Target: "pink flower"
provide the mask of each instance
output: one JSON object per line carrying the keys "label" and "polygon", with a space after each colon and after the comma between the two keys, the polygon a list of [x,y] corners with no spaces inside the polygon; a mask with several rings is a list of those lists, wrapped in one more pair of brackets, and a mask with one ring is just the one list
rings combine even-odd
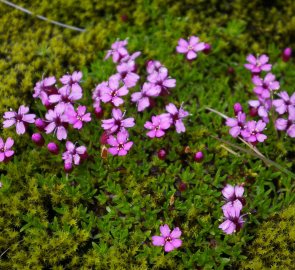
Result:
{"label": "pink flower", "polygon": [[186,54],[186,58],[189,60],[193,60],[193,59],[197,58],[197,52],[202,51],[205,49],[205,43],[201,42],[199,42],[199,38],[195,36],[191,36],[188,41],[184,40],[183,38],[179,39],[178,44],[178,45],[176,48],[177,53]]}
{"label": "pink flower", "polygon": [[151,74],[155,72],[159,73],[163,72],[167,72],[168,74],[168,72],[167,68],[163,66],[160,62],[161,61],[151,60],[149,61],[148,61],[146,65],[146,69],[148,74]]}
{"label": "pink flower", "polygon": [[61,102],[66,103],[73,103],[78,100],[82,98],[83,92],[82,94],[82,89],[79,83],[82,77],[82,72],[78,72],[76,71],[71,75],[64,75],[60,80],[64,85],[59,89],[57,94],[50,95],[49,98],[49,102],[52,103],[57,103]]}
{"label": "pink flower", "polygon": [[261,120],[260,120],[257,122],[253,120],[252,121],[248,121],[245,126],[245,129],[241,131],[241,134],[246,141],[251,143],[254,144],[259,143],[257,142],[262,142],[267,139],[267,136],[262,133],[266,126],[266,123]]}
{"label": "pink flower", "polygon": [[134,120],[134,118],[129,118],[123,119],[124,115],[120,109],[117,109],[113,108],[112,111],[112,116],[113,118],[105,120],[102,120],[102,128],[105,130],[109,132],[109,134],[112,134],[119,131],[123,131],[125,128],[129,128],[134,126],[135,125]]}
{"label": "pink flower", "polygon": [[5,162],[9,160],[14,154],[14,151],[10,149],[14,144],[14,140],[12,138],[8,137],[5,143],[1,137],[0,138],[0,162]]}
{"label": "pink flower", "polygon": [[174,104],[171,103],[166,106],[166,111],[169,113],[171,121],[170,122],[175,125],[176,129],[176,132],[179,133],[185,132],[185,127],[182,121],[182,119],[188,116],[189,114],[188,112],[182,109],[182,107],[181,106],[178,110]]}
{"label": "pink flower", "polygon": [[223,188],[222,193],[224,197],[227,201],[232,202],[238,199],[242,204],[243,204],[245,200],[243,196],[244,192],[244,187],[240,185],[233,186],[229,184],[228,184]]}
{"label": "pink flower", "polygon": [[158,92],[160,92],[161,95],[165,95],[169,94],[169,90],[170,88],[174,88],[176,85],[176,80],[168,76],[168,72],[167,69],[159,73],[158,72],[154,72],[147,77],[148,82],[152,83],[151,84],[151,88],[153,88],[153,91]]}
{"label": "pink flower", "polygon": [[255,84],[255,88],[253,90],[255,94],[262,98],[270,98],[270,95],[271,91],[278,90],[280,87],[280,85],[278,81],[275,81],[275,77],[272,73],[268,73],[263,80],[261,77],[255,76],[252,78],[252,82]]}
{"label": "pink flower", "polygon": [[119,106],[124,103],[124,100],[120,97],[127,95],[129,91],[128,92],[128,88],[125,85],[120,87],[120,78],[116,75],[114,75],[109,78],[108,85],[106,86],[102,86],[101,89],[101,101],[105,102],[103,103],[111,102],[115,107]]}
{"label": "pink flower", "polygon": [[117,63],[121,61],[121,59],[127,55],[128,55],[128,52],[126,48],[125,47],[128,43],[127,39],[122,41],[118,40],[119,41],[114,42],[111,47],[111,50],[108,50],[107,54],[104,59],[106,60],[107,59],[111,56],[114,63]]}
{"label": "pink flower", "polygon": [[135,73],[136,69],[136,66],[134,60],[130,60],[126,62],[122,62],[118,65],[117,66],[117,70],[120,76],[120,78],[123,82],[124,84],[127,88],[131,88],[135,86],[140,77],[139,76],[139,75]]}
{"label": "pink flower", "polygon": [[237,114],[236,118],[227,118],[226,121],[226,125],[230,127],[230,131],[229,132],[231,136],[235,138],[239,136],[240,135],[242,130],[243,130],[246,123],[246,114],[241,111]]}
{"label": "pink flower", "polygon": [[90,113],[86,113],[86,106],[83,106],[79,105],[76,112],[73,107],[69,106],[69,109],[67,109],[66,113],[68,120],[69,123],[73,125],[73,127],[77,129],[81,129],[83,126],[83,122],[89,122],[91,121],[91,117]]}
{"label": "pink flower", "polygon": [[34,114],[28,114],[29,112],[29,107],[27,107],[23,105],[21,105],[18,110],[18,112],[12,111],[5,112],[3,117],[5,120],[3,123],[3,128],[7,128],[12,126],[15,125],[16,127],[16,132],[19,136],[20,135],[24,134],[26,131],[26,125],[30,123],[34,123],[36,115]]}
{"label": "pink flower", "polygon": [[93,106],[95,108],[100,108],[101,104],[100,106],[101,96],[101,92],[103,88],[108,86],[108,83],[107,82],[103,82],[99,84],[98,84],[92,94]]}
{"label": "pink flower", "polygon": [[238,200],[233,201],[235,202],[231,202],[227,204],[222,207],[223,211],[223,213],[226,219],[219,227],[221,229],[227,234],[233,234],[234,232],[238,232],[242,227],[245,221],[243,219],[241,215],[240,217],[240,212],[242,208],[242,203]]}
{"label": "pink flower", "polygon": [[76,147],[72,142],[68,141],[66,143],[66,151],[63,153],[62,158],[63,159],[65,164],[72,164],[79,165],[81,160],[85,155],[87,150],[85,146],[82,146]]}
{"label": "pink flower", "polygon": [[281,130],[282,131],[286,130],[287,135],[292,138],[295,138],[295,119],[290,119],[290,117],[289,116],[288,120],[282,118],[278,118],[275,123],[275,126],[277,130]]}
{"label": "pink flower", "polygon": [[281,98],[273,100],[273,104],[276,109],[276,111],[280,114],[288,113],[289,114],[291,118],[295,120],[295,92],[293,93],[291,97],[290,98],[288,94],[286,91],[282,91],[277,95]]}
{"label": "pink flower", "polygon": [[41,81],[36,83],[35,87],[34,88],[34,92],[33,97],[36,98],[40,98],[42,102],[43,105],[48,107],[50,104],[48,97],[53,94],[57,94],[57,89],[55,86],[56,80],[54,76],[46,78],[45,78]]}
{"label": "pink flower", "polygon": [[136,92],[131,95],[131,101],[137,103],[137,108],[139,112],[143,111],[151,105],[150,98],[153,97],[157,97],[160,93],[160,88],[151,87],[153,86],[151,84],[146,82],[147,83],[144,83],[140,92]]}
{"label": "pink flower", "polygon": [[259,98],[259,100],[251,100],[247,103],[250,105],[250,108],[254,108],[256,109],[258,114],[263,120],[263,121],[267,123],[269,121],[268,119],[268,115],[272,105],[272,103],[271,99],[265,99]]}
{"label": "pink flower", "polygon": [[66,139],[67,137],[67,131],[68,119],[66,115],[65,114],[67,107],[67,105],[63,103],[60,103],[55,106],[54,110],[49,110],[46,114],[45,116],[46,120],[50,123],[45,127],[46,134],[53,133],[51,132],[56,132],[57,138],[59,140]]}
{"label": "pink flower", "polygon": [[106,142],[111,146],[108,150],[108,152],[115,156],[116,155],[121,156],[125,156],[131,148],[133,144],[133,142],[132,141],[128,141],[129,134],[128,133],[126,130],[118,132],[117,137],[116,139],[113,135],[110,135]]}
{"label": "pink flower", "polygon": [[163,115],[153,116],[152,117],[152,122],[148,121],[146,122],[144,126],[145,128],[150,130],[147,134],[148,137],[152,138],[159,137],[157,138],[164,136],[165,134],[164,130],[168,129],[171,125],[170,115],[168,114],[161,114]]}
{"label": "pink flower", "polygon": [[178,238],[180,238],[182,233],[181,231],[178,227],[174,228],[172,232],[167,224],[166,224],[162,226],[160,226],[160,230],[161,234],[160,236],[153,236],[152,239],[152,244],[155,246],[164,246],[165,253],[166,252],[170,252],[182,246],[182,240]]}
{"label": "pink flower", "polygon": [[251,54],[247,56],[247,59],[248,63],[244,65],[246,69],[250,70],[253,74],[260,74],[262,70],[263,71],[270,71],[272,67],[272,65],[270,64],[268,64],[269,58],[268,56],[264,54],[256,58],[255,57],[255,56]]}

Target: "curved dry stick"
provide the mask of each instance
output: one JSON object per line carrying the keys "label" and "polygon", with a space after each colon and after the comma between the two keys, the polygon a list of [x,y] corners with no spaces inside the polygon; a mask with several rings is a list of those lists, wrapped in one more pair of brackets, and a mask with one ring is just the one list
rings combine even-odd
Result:
{"label": "curved dry stick", "polygon": [[51,20],[41,15],[36,15],[32,12],[24,8],[10,2],[5,0],[0,0],[0,2],[1,2],[16,9],[33,16],[35,16],[40,19],[56,25],[73,30],[81,32],[85,32],[87,30],[85,29],[80,28],[73,26],[72,26],[58,22],[58,21]]}

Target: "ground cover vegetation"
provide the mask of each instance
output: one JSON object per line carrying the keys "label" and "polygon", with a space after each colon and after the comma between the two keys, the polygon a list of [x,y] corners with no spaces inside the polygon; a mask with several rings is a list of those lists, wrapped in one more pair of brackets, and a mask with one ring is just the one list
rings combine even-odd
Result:
{"label": "ground cover vegetation", "polygon": [[[294,61],[288,49],[282,57],[283,49],[294,46],[295,6],[291,1],[279,2],[253,1],[245,6],[243,1],[188,1],[180,2],[168,1],[104,2],[55,1],[15,2],[37,14],[85,29],[83,33],[58,27],[1,4],[0,89],[1,93],[0,112],[3,116],[0,147],[0,212],[0,266],[4,269],[237,269],[266,269],[293,266],[294,254],[294,207],[286,208],[294,202],[294,136],[293,125]],[[270,228],[275,228],[276,241],[271,241]],[[288,235],[288,246],[283,240]]]}

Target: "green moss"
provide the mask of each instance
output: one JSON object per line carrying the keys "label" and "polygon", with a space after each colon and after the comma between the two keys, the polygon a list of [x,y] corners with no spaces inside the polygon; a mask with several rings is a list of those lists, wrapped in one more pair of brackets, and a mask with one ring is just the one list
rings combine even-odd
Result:
{"label": "green moss", "polygon": [[252,244],[247,247],[247,254],[248,258],[241,265],[240,269],[249,269],[253,270],[264,269],[293,269],[295,261],[295,206],[293,205],[273,215],[266,221],[262,223],[255,236]]}

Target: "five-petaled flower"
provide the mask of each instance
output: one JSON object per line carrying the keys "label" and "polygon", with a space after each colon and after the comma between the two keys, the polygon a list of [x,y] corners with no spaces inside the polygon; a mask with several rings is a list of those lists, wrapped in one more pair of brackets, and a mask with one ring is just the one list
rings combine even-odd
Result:
{"label": "five-petaled flower", "polygon": [[14,141],[12,138],[8,137],[5,143],[1,137],[0,138],[0,162],[4,162],[9,160],[14,154],[14,152],[15,151],[11,150],[12,145],[13,147]]}
{"label": "five-petaled flower", "polygon": [[152,116],[151,122],[149,121],[147,121],[144,125],[145,128],[150,130],[147,134],[148,137],[153,138],[158,137],[158,138],[163,136],[165,135],[165,131],[163,131],[167,129],[171,126],[171,122],[170,115],[168,114],[161,114],[163,115]]}
{"label": "five-petaled flower", "polygon": [[170,88],[174,88],[176,85],[176,80],[172,78],[168,75],[168,70],[166,69],[164,70],[161,71],[163,72],[154,72],[147,77],[148,82],[152,83],[151,84],[151,88],[155,88],[153,90],[156,92],[160,92],[161,95],[165,95],[169,94],[169,90]]}
{"label": "five-petaled flower", "polygon": [[3,123],[3,128],[7,128],[14,125],[16,126],[16,133],[19,135],[23,135],[26,131],[26,125],[30,123],[34,123],[36,115],[34,114],[29,114],[29,107],[27,107],[23,105],[21,105],[18,110],[18,112],[12,111],[5,112],[3,117],[5,120]]}
{"label": "five-petaled flower", "polygon": [[164,251],[166,252],[170,252],[182,246],[182,241],[183,240],[179,239],[182,233],[180,229],[177,227],[172,230],[172,232],[167,224],[166,224],[162,226],[160,226],[160,230],[161,234],[160,236],[153,236],[152,239],[152,244],[155,246],[164,246]]}
{"label": "five-petaled flower", "polygon": [[85,146],[82,146],[76,147],[72,142],[68,141],[66,143],[66,151],[63,153],[62,158],[63,159],[65,164],[72,164],[79,165],[82,159],[85,157],[87,150]]}
{"label": "five-petaled flower", "polygon": [[112,117],[114,118],[103,120],[102,121],[102,128],[107,131],[110,133],[108,134],[112,134],[119,131],[123,131],[125,128],[129,128],[134,126],[135,125],[134,120],[134,118],[129,118],[123,119],[124,115],[120,109],[113,108],[112,111]]}
{"label": "five-petaled flower", "polygon": [[127,55],[128,55],[128,52],[126,48],[125,47],[128,43],[129,42],[126,40],[121,41],[119,40],[115,42],[111,45],[111,50],[108,50],[107,54],[104,59],[106,60],[107,59],[111,56],[114,63],[117,63],[121,61],[121,59]]}
{"label": "five-petaled flower", "polygon": [[69,123],[73,125],[73,127],[77,129],[81,129],[83,126],[83,122],[89,122],[91,121],[91,117],[90,113],[86,113],[86,106],[80,106],[82,105],[78,106],[77,111],[71,106],[70,105],[66,112],[66,113],[68,120]]}
{"label": "five-petaled flower", "polygon": [[129,133],[126,130],[118,132],[117,137],[115,137],[112,135],[111,134],[107,140],[107,143],[111,146],[108,150],[108,152],[112,154],[112,155],[125,156],[131,148],[133,144],[133,142],[132,141],[128,141]]}
{"label": "five-petaled flower", "polygon": [[251,143],[254,144],[259,143],[257,142],[262,142],[267,139],[267,136],[262,133],[266,126],[266,123],[261,120],[260,120],[257,122],[253,120],[246,122],[245,128],[241,131],[241,134],[246,141]]}
{"label": "five-petaled flower", "polygon": [[193,60],[193,59],[197,58],[197,52],[202,51],[206,48],[204,47],[206,47],[204,42],[199,42],[199,37],[193,36],[191,36],[188,41],[182,38],[178,40],[178,45],[176,48],[177,52],[182,54],[186,54],[186,58],[189,60]]}
{"label": "five-petaled flower", "polygon": [[166,110],[169,114],[170,118],[170,122],[175,125],[176,129],[176,132],[179,133],[185,132],[185,130],[186,130],[184,125],[182,119],[188,116],[189,114],[187,111],[183,110],[182,105],[178,110],[177,107],[172,103],[171,103],[166,106]]}
{"label": "five-petaled flower", "polygon": [[266,98],[270,98],[271,94],[272,91],[277,90],[280,88],[280,85],[278,81],[276,81],[275,75],[271,74],[273,73],[268,73],[263,79],[258,76],[255,76],[252,78],[252,82],[256,85],[255,86],[253,90],[254,92],[257,96],[265,99]]}
{"label": "five-petaled flower", "polygon": [[242,130],[243,130],[246,123],[246,114],[241,111],[237,114],[236,118],[227,118],[226,121],[226,125],[230,127],[230,131],[229,132],[231,136],[235,138],[239,136],[240,135]]}
{"label": "five-petaled flower", "polygon": [[255,56],[251,54],[247,56],[247,59],[248,63],[244,65],[246,69],[250,70],[252,73],[253,74],[260,74],[262,70],[263,71],[270,71],[272,67],[272,65],[270,64],[268,64],[269,58],[268,56],[264,54],[255,58]]}
{"label": "five-petaled flower", "polygon": [[276,111],[280,114],[288,113],[291,119],[295,120],[295,92],[289,97],[288,93],[285,91],[283,91],[277,94],[281,98],[273,100],[273,106],[274,106]]}

